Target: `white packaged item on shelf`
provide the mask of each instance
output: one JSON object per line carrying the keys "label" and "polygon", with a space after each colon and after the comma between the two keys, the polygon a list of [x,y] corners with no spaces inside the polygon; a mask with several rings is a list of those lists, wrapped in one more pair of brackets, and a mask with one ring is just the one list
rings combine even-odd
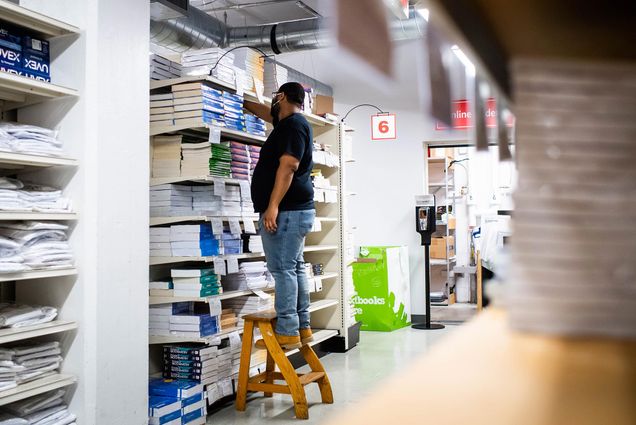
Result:
{"label": "white packaged item on shelf", "polygon": [[58,406],[63,404],[63,398],[66,393],[66,389],[59,389],[44,394],[35,396],[6,405],[4,409],[17,416],[22,417],[49,408]]}
{"label": "white packaged item on shelf", "polygon": [[27,154],[49,156],[63,156],[62,142],[57,139],[57,131],[36,126],[14,123],[0,122],[0,150],[8,151]]}
{"label": "white packaged item on shelf", "polygon": [[69,227],[62,224],[50,222],[5,222],[0,225],[0,236],[11,239],[21,245],[19,254],[24,260],[24,264],[34,269],[64,266],[69,266],[73,264],[73,256],[69,245],[67,239],[66,231]]}
{"label": "white packaged item on shelf", "polygon": [[15,211],[56,212],[63,213],[72,211],[72,205],[71,200],[62,196],[62,191],[58,189],[46,186],[30,183],[25,183],[19,180],[5,177],[0,177],[0,210]]}
{"label": "white packaged item on shelf", "polygon": [[[150,217],[165,216],[179,216],[190,215],[193,213],[192,204],[192,193],[191,186],[171,184],[155,186],[150,188]],[[151,242],[164,242],[166,241],[152,240],[152,229],[151,231]]]}
{"label": "white packaged item on shelf", "polygon": [[4,304],[0,309],[0,327],[11,327],[15,328],[50,322],[54,320],[57,316],[57,309],[53,307],[41,307],[24,305],[8,304]]}

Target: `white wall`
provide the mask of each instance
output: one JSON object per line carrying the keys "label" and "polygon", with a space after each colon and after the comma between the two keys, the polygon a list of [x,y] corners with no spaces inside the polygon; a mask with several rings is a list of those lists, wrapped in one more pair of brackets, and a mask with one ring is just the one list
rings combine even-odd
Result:
{"label": "white wall", "polygon": [[[148,1],[104,0],[71,1],[22,0],[21,5],[37,10],[80,27],[81,37],[62,52],[56,52],[52,70],[54,82],[78,89],[81,93],[78,101],[65,101],[30,108],[20,114],[20,120],[52,126],[60,125],[60,134],[69,154],[81,161],[78,169],[57,177],[71,179],[66,193],[72,197],[81,217],[70,238],[79,272],[78,279],[47,283],[47,297],[62,307],[61,317],[79,322],[79,329],[67,354],[63,369],[79,378],[70,409],[78,415],[78,423],[101,425],[147,423],[147,398],[148,358],[147,354],[148,276],[148,81],[149,5]],[[57,40],[55,46],[63,46],[69,40]],[[25,292],[29,287],[20,285]]]}
{"label": "white wall", "polygon": [[[355,235],[356,245],[373,245],[377,246],[396,245],[404,245],[409,247],[410,278],[411,282],[411,314],[424,314],[424,255],[419,236],[414,227],[414,196],[425,193],[425,155],[423,143],[426,127],[431,124],[419,112],[411,110],[390,110],[397,114],[397,139],[393,141],[371,141],[370,128],[370,117],[376,111],[361,108],[351,113],[346,123],[357,130],[354,134],[353,155],[356,161],[347,167],[347,189],[358,194],[350,198],[348,211],[351,225],[356,227]],[[337,113],[344,114],[353,105],[337,103],[335,107]]]}

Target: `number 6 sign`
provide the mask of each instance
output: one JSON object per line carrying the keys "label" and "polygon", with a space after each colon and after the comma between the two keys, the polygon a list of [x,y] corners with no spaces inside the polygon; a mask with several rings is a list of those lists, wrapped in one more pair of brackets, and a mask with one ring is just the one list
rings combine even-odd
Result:
{"label": "number 6 sign", "polygon": [[372,140],[387,140],[396,139],[396,118],[395,114],[376,114],[371,117],[372,133]]}

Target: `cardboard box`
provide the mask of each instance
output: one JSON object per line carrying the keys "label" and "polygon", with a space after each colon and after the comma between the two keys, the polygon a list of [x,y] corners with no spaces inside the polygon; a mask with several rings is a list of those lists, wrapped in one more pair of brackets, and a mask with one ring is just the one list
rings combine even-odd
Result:
{"label": "cardboard box", "polygon": [[333,114],[334,105],[334,101],[333,97],[320,95],[316,95],[314,100],[313,109],[313,113],[317,115],[323,115],[327,113]]}
{"label": "cardboard box", "polygon": [[430,257],[436,259],[446,259],[447,249],[447,244],[449,249],[449,257],[455,256],[455,242],[453,236],[448,237],[444,236],[445,237],[433,237],[431,242],[430,251]]}

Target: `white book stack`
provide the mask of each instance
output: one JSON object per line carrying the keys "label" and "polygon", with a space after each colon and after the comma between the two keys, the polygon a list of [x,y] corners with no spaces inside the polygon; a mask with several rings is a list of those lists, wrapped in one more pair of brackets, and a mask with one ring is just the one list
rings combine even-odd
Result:
{"label": "white book stack", "polygon": [[182,67],[181,76],[198,76],[209,75],[211,70],[214,77],[231,84],[234,84],[234,52],[226,53],[222,48],[207,48],[209,49],[192,50],[182,54]]}
{"label": "white book stack", "polygon": [[284,83],[288,82],[288,69],[276,63],[270,61],[266,61],[264,67],[264,78],[265,76],[264,86],[265,94],[269,96],[272,93],[277,91]]}
{"label": "white book stack", "polygon": [[168,257],[172,255],[171,247],[170,242],[170,228],[166,227],[154,227],[150,229],[149,239],[150,243],[150,257]]}
{"label": "white book stack", "polygon": [[[196,214],[214,216],[240,216],[241,212],[240,191],[238,194],[238,200],[236,200],[236,193],[233,191],[238,187],[226,186],[226,195],[225,199],[220,196],[214,195],[214,187],[209,185],[207,186],[193,186],[193,208]],[[226,199],[229,197],[231,200]]]}
{"label": "white book stack", "polygon": [[183,142],[181,144],[181,153],[182,157],[181,164],[181,175],[188,176],[205,176],[209,175],[209,163],[211,156],[210,142],[191,143]]}
{"label": "white book stack", "polygon": [[149,57],[150,59],[150,78],[154,80],[161,80],[175,78],[179,78],[181,75],[182,69],[181,65],[159,55],[152,52]]}
{"label": "white book stack", "polygon": [[150,217],[181,216],[192,215],[193,211],[193,202],[192,187],[186,185],[167,184],[163,185],[150,187]]}
{"label": "white book stack", "polygon": [[214,187],[211,185],[203,185],[199,186],[193,186],[193,208],[196,214],[203,215],[221,215],[221,213],[223,202],[221,196],[214,195]]}
{"label": "white book stack", "polygon": [[169,136],[153,136],[152,141],[153,154],[152,157],[152,177],[176,177],[181,175],[181,142],[182,136],[176,135]]}
{"label": "white book stack", "polygon": [[251,253],[260,253],[264,252],[264,250],[261,236],[257,235],[249,235],[249,243],[248,248]]}
{"label": "white book stack", "polygon": [[635,339],[636,333],[636,158],[634,115],[635,103],[625,106],[625,101],[636,92],[636,67],[632,64],[617,64],[537,60],[526,59],[513,62],[515,109],[517,116],[517,162],[519,166],[519,188],[514,197],[515,210],[508,298],[510,319],[513,328],[539,333],[581,337],[593,336]]}
{"label": "white book stack", "polygon": [[233,358],[232,347],[228,345],[228,346],[219,349],[217,357],[218,361],[218,380],[222,380],[228,378],[232,375],[233,364],[232,362]]}
{"label": "white book stack", "polygon": [[170,240],[172,255],[176,257],[182,256],[187,257],[193,257],[218,255],[218,242],[213,238],[212,231],[209,223],[204,224],[184,225],[172,225],[170,228]]}
{"label": "white book stack", "polygon": [[223,301],[223,308],[231,308],[239,318],[238,326],[243,327],[244,320],[241,318],[246,315],[271,310],[274,308],[274,299],[270,296],[263,298],[255,295],[253,296],[247,296],[230,299]]}
{"label": "white book stack", "polygon": [[150,306],[149,311],[149,335],[154,336],[166,336],[170,335],[170,320],[173,310],[172,304],[162,304],[160,305]]}
{"label": "white book stack", "polygon": [[261,53],[251,48],[242,48],[234,51],[235,55],[234,61],[234,65],[240,69],[244,70],[246,74],[246,78],[244,78],[244,90],[249,91],[255,91],[254,82],[254,78],[261,82],[264,82],[264,59]]}
{"label": "white book stack", "polygon": [[266,263],[261,261],[257,261],[255,262],[242,262],[239,268],[239,273],[230,274],[226,276],[221,277],[221,282],[225,291],[252,290],[263,289],[274,286],[274,281],[267,269]]}
{"label": "white book stack", "polygon": [[172,93],[159,93],[150,95],[150,120],[151,126],[157,126],[174,125],[174,112],[175,112]]}

